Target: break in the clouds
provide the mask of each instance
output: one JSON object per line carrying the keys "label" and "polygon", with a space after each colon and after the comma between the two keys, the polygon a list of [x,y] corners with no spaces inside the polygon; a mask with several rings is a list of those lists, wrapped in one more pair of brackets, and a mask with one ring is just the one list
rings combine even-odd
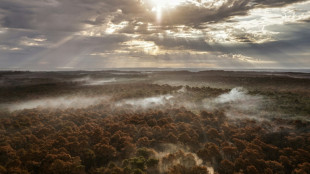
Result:
{"label": "break in the clouds", "polygon": [[124,68],[147,67],[180,68],[310,68],[310,22],[310,0],[169,0],[76,0],[0,0],[0,69],[19,69],[42,70]]}

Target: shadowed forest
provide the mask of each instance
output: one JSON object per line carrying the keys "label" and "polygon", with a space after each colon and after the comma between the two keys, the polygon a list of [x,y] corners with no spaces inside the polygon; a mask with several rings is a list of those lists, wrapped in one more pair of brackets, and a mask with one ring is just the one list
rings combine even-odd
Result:
{"label": "shadowed forest", "polygon": [[196,72],[182,71],[159,72],[103,71],[91,72],[85,71],[74,72],[0,72],[0,174],[17,174],[39,173],[50,174],[141,174],[145,173],[156,174],[204,174],[208,173],[231,174],[308,174],[310,169],[310,74],[302,73],[209,71]]}

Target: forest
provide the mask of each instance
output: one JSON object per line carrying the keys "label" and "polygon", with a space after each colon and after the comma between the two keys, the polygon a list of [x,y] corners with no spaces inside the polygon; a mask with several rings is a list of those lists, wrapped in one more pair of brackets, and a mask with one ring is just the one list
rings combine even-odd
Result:
{"label": "forest", "polygon": [[0,72],[0,174],[70,174],[158,174],[308,174],[310,169],[310,74],[301,73],[256,72],[203,71],[199,72],[179,71],[162,72],[108,71],[42,72],[9,72]]}

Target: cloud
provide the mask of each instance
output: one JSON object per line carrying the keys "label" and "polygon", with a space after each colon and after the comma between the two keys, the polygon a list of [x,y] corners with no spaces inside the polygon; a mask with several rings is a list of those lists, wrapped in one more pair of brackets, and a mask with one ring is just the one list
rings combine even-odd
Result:
{"label": "cloud", "polygon": [[162,24],[165,25],[182,25],[198,27],[202,24],[209,22],[217,22],[225,20],[232,16],[239,15],[245,15],[250,8],[248,1],[244,0],[233,0],[229,1],[225,1],[220,7],[214,6],[211,4],[206,6],[204,5],[198,6],[194,4],[188,4],[182,5],[178,7],[173,10],[165,11],[163,15],[163,19]]}
{"label": "cloud", "polygon": [[2,50],[9,51],[18,51],[22,49],[18,47],[12,47],[4,45],[0,45],[0,49]]}
{"label": "cloud", "polygon": [[[106,22],[108,18],[114,23],[119,23],[123,21],[138,21],[148,23],[156,23],[156,15],[151,10],[148,1],[132,0],[108,0],[104,1],[88,0],[61,0],[63,1],[51,0],[41,1],[30,0],[26,2],[21,0],[12,1],[8,0],[4,0],[0,2],[1,25],[5,28],[13,28],[32,29],[42,31],[57,32],[68,32],[79,31],[83,29],[85,23],[96,26]],[[233,16],[246,15],[249,10],[258,7],[275,7],[284,6],[292,3],[301,2],[303,0],[288,0],[284,1],[276,0],[269,1],[261,0],[256,0],[253,2],[246,0],[222,0],[216,3],[221,5],[215,5],[215,1],[208,2],[203,1],[199,3],[196,1],[189,1],[172,9],[163,10],[163,18],[162,25],[185,25],[198,26],[206,22],[217,22],[225,20]]]}
{"label": "cloud", "polygon": [[258,7],[266,7],[264,8],[271,7],[280,7],[295,3],[308,1],[306,0],[254,0],[255,6]]}
{"label": "cloud", "polygon": [[32,47],[44,46],[46,39],[44,36],[39,36],[34,38],[30,38],[26,36],[24,37],[22,37],[20,41],[20,45]]}
{"label": "cloud", "polygon": [[[249,0],[203,0],[199,1],[191,0],[186,0],[173,7],[166,7],[162,9],[162,17],[160,22],[157,21],[154,6],[149,0],[107,0],[103,1],[93,0],[30,0],[26,1],[20,0],[1,0],[0,5],[0,68],[9,68],[16,67],[28,69],[54,69],[58,67],[71,67],[75,69],[126,67],[132,67],[136,66],[143,67],[183,67],[187,66],[194,67],[202,66],[211,67],[239,67],[251,65],[263,68],[269,62],[274,62],[273,67],[291,67],[292,57],[286,48],[294,51],[294,59],[301,59],[293,64],[296,67],[306,66],[301,62],[307,62],[304,57],[309,42],[303,37],[298,38],[300,33],[308,33],[309,1],[297,0]],[[242,55],[244,59],[240,62],[241,58],[226,61],[218,55]],[[293,32],[294,27],[298,29]],[[262,60],[257,62],[252,60]]]}

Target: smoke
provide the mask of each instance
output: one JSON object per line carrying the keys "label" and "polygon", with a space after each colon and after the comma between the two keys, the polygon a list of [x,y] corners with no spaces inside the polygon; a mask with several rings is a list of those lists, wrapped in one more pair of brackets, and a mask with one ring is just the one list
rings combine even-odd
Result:
{"label": "smoke", "polygon": [[241,87],[235,87],[237,88],[233,88],[230,92],[222,94],[215,98],[211,99],[204,99],[203,102],[203,107],[206,109],[210,110],[221,109],[225,111],[227,117],[231,119],[241,119],[245,118],[254,119],[260,121],[264,120],[263,112],[260,110],[265,100],[264,100],[262,96],[248,94],[248,91]]}
{"label": "smoke", "polygon": [[[159,159],[159,167],[160,173],[165,173],[171,168],[179,164],[185,166],[183,167],[190,168],[196,166],[204,166],[203,164],[203,160],[198,157],[197,154],[191,152],[186,148],[180,145],[179,146],[174,144],[163,144],[162,147],[163,147],[163,151],[159,152],[154,156],[158,159]],[[209,172],[214,170],[210,167],[205,166],[208,168]]]}
{"label": "smoke", "polygon": [[169,94],[166,95],[162,95],[153,97],[142,98],[138,99],[128,99],[120,101],[115,104],[116,107],[129,106],[131,106],[135,108],[139,108],[146,109],[159,106],[163,106],[169,103],[171,103],[171,99],[175,96],[173,96]]}
{"label": "smoke", "polygon": [[[69,108],[86,108],[90,106],[99,104],[103,101],[107,101],[112,102],[112,106],[119,108],[123,108],[132,109],[136,111],[148,109],[167,109],[173,107],[184,107],[187,109],[197,113],[203,110],[223,110],[229,119],[245,119],[243,118],[255,119],[260,121],[264,120],[263,115],[267,113],[260,111],[261,106],[264,101],[261,96],[251,95],[244,89],[239,87],[233,88],[230,92],[222,94],[215,98],[205,98],[201,100],[194,100],[189,97],[186,88],[182,86],[182,88],[169,94],[143,98],[125,99],[117,101],[111,100],[111,97],[101,96],[97,97],[77,96],[65,96],[33,100],[10,104],[5,105],[11,111],[26,109],[43,108],[60,108],[64,109]],[[86,85],[97,85],[115,81],[115,79],[93,81],[88,78],[85,79],[78,79],[81,81],[87,81]]]}
{"label": "smoke", "polygon": [[66,96],[62,97],[50,98],[45,99],[41,99],[26,101],[8,105],[8,107],[9,111],[13,111],[27,109],[42,108],[46,109],[47,108],[59,108],[63,109],[70,108],[86,108],[93,105],[99,104],[100,102],[107,101],[108,97],[103,96],[99,97],[93,97],[73,96]]}
{"label": "smoke", "polygon": [[248,98],[252,98],[248,96],[250,95],[247,95],[245,90],[243,88],[240,87],[234,88],[228,93],[223,94],[217,97],[215,100],[216,103],[223,103],[236,102],[240,102],[250,99]]}
{"label": "smoke", "polygon": [[[1,106],[9,109],[9,111],[13,111],[27,109],[44,108],[42,109],[51,108],[59,108],[63,109],[70,108],[87,108],[87,107],[99,104],[102,102],[108,101],[112,102],[111,97],[103,96],[96,97],[76,96],[65,96],[61,97],[49,98],[25,101],[11,104],[4,104]],[[171,99],[175,96],[169,95],[161,95],[159,96],[152,97],[137,99],[128,99],[117,101],[114,104],[115,107],[132,107],[138,109],[146,109],[154,107],[163,107],[167,104],[172,103]]]}
{"label": "smoke", "polygon": [[230,119],[254,119],[259,121],[263,121],[265,119],[266,113],[261,111],[261,107],[265,100],[264,100],[262,96],[254,95],[249,94],[247,90],[243,88],[239,87],[234,88],[230,91],[226,93],[222,94],[217,97],[213,98],[206,98],[199,100],[195,100],[189,96],[191,94],[187,92],[186,87],[182,87],[182,88],[170,94],[163,95],[143,98],[133,99],[127,99],[119,101],[114,104],[115,107],[124,107],[138,111],[140,110],[152,108],[165,109],[173,107],[184,107],[188,110],[198,113],[203,110],[208,110],[212,111],[217,110],[221,110],[225,112],[226,116]]}
{"label": "smoke", "polygon": [[186,87],[184,86],[180,89],[176,91],[179,93],[186,93],[187,91]]}
{"label": "smoke", "polygon": [[175,151],[177,152],[167,154],[160,159],[159,168],[160,166],[160,171],[163,173],[167,172],[169,168],[171,168],[174,166],[179,165],[177,164],[182,165],[187,168],[192,168],[190,167],[198,166],[202,165],[202,160],[194,153],[189,152],[185,152],[182,150]]}
{"label": "smoke", "polygon": [[100,85],[104,85],[110,83],[112,83],[118,81],[114,78],[106,79],[94,79],[89,77],[86,77],[82,78],[74,79],[73,82],[76,82],[83,83],[83,85],[91,86]]}
{"label": "smoke", "polygon": [[139,75],[144,73],[141,72],[113,72],[109,74],[116,75]]}
{"label": "smoke", "polygon": [[91,85],[89,86],[96,85],[104,85],[108,83],[116,82],[116,79],[115,78],[111,78],[113,79],[95,80],[93,79],[87,82],[85,85]]}

